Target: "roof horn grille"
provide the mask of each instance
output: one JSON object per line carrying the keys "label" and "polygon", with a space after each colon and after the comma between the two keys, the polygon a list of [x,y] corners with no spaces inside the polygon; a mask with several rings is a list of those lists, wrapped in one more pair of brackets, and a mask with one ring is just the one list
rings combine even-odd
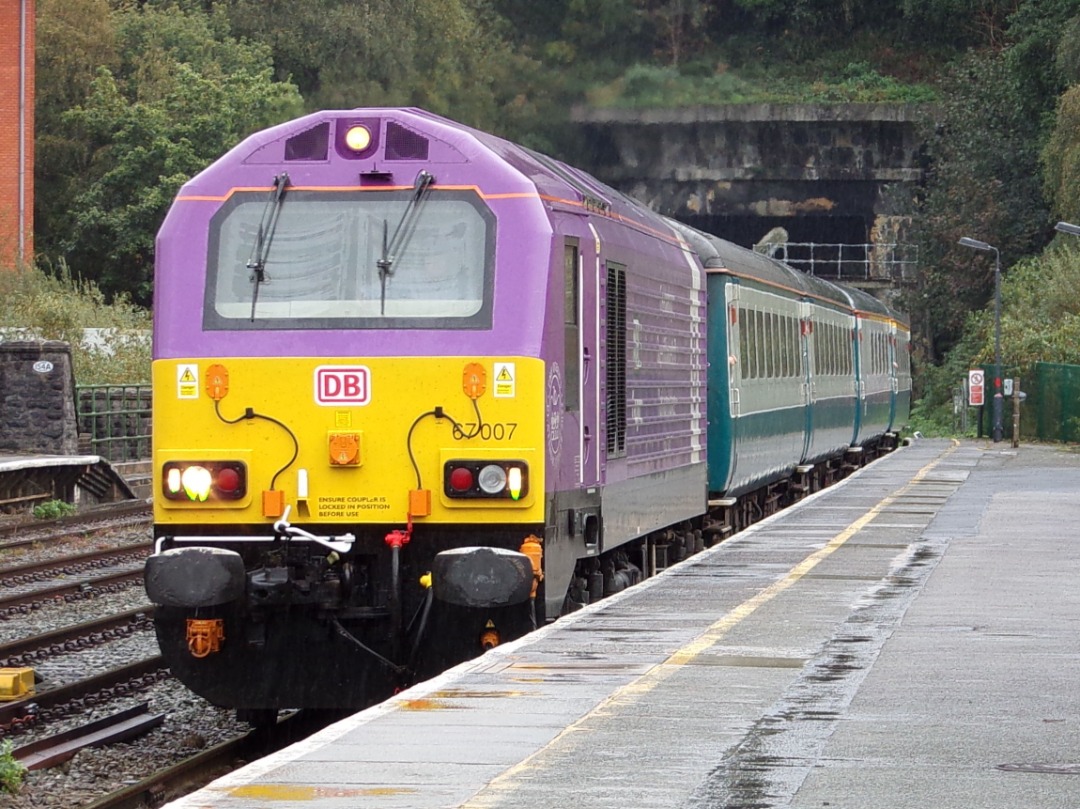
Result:
{"label": "roof horn grille", "polygon": [[424,160],[428,159],[429,145],[428,139],[396,123],[388,122],[386,129],[386,137],[385,160]]}

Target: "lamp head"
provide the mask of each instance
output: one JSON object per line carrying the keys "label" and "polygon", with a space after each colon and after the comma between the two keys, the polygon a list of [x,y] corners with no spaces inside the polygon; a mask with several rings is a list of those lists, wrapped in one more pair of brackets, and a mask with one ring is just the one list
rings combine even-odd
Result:
{"label": "lamp head", "polygon": [[958,242],[959,245],[975,249],[987,251],[993,251],[995,248],[985,242],[967,237],[962,237]]}

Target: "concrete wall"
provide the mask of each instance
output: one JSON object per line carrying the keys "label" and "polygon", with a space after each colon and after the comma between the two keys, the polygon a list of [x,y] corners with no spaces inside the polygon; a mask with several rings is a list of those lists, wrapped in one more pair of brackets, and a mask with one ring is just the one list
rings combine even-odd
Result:
{"label": "concrete wall", "polygon": [[57,341],[0,342],[0,453],[27,453],[73,455],[78,454],[78,438],[73,375],[70,346],[66,343]]}
{"label": "concrete wall", "polygon": [[[628,110],[575,109],[573,119],[582,129],[585,145],[581,166],[609,184],[669,216],[691,222],[710,217],[802,218],[807,217],[861,219],[867,242],[891,211],[885,187],[910,188],[922,178],[920,123],[932,116],[933,109],[922,105],[740,105],[678,109]],[[817,238],[819,242],[852,240]]]}

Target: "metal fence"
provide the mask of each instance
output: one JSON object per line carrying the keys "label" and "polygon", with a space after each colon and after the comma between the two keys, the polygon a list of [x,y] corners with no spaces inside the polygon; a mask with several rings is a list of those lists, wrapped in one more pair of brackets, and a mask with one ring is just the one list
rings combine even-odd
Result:
{"label": "metal fence", "polygon": [[914,281],[918,263],[918,245],[898,243],[832,244],[782,242],[760,245],[757,249],[807,274],[827,279],[844,281],[875,280],[894,282]]}
{"label": "metal fence", "polygon": [[1035,366],[1036,388],[1034,397],[1029,397],[1026,405],[1034,405],[1038,440],[1047,441],[1074,442],[1080,441],[1080,366],[1056,363],[1037,362]]}
{"label": "metal fence", "polygon": [[90,452],[114,462],[134,461],[148,459],[151,455],[151,385],[87,385],[75,387],[80,436],[88,436]]}

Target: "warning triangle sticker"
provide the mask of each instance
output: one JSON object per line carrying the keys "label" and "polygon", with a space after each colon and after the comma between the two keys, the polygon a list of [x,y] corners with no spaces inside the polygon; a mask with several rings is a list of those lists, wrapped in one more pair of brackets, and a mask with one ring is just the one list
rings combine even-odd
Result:
{"label": "warning triangle sticker", "polygon": [[190,369],[185,369],[182,375],[181,374],[180,382],[192,383],[196,381],[194,375]]}
{"label": "warning triangle sticker", "polygon": [[509,372],[508,368],[504,366],[500,371],[497,377],[497,381],[506,382],[513,381],[511,374]]}

